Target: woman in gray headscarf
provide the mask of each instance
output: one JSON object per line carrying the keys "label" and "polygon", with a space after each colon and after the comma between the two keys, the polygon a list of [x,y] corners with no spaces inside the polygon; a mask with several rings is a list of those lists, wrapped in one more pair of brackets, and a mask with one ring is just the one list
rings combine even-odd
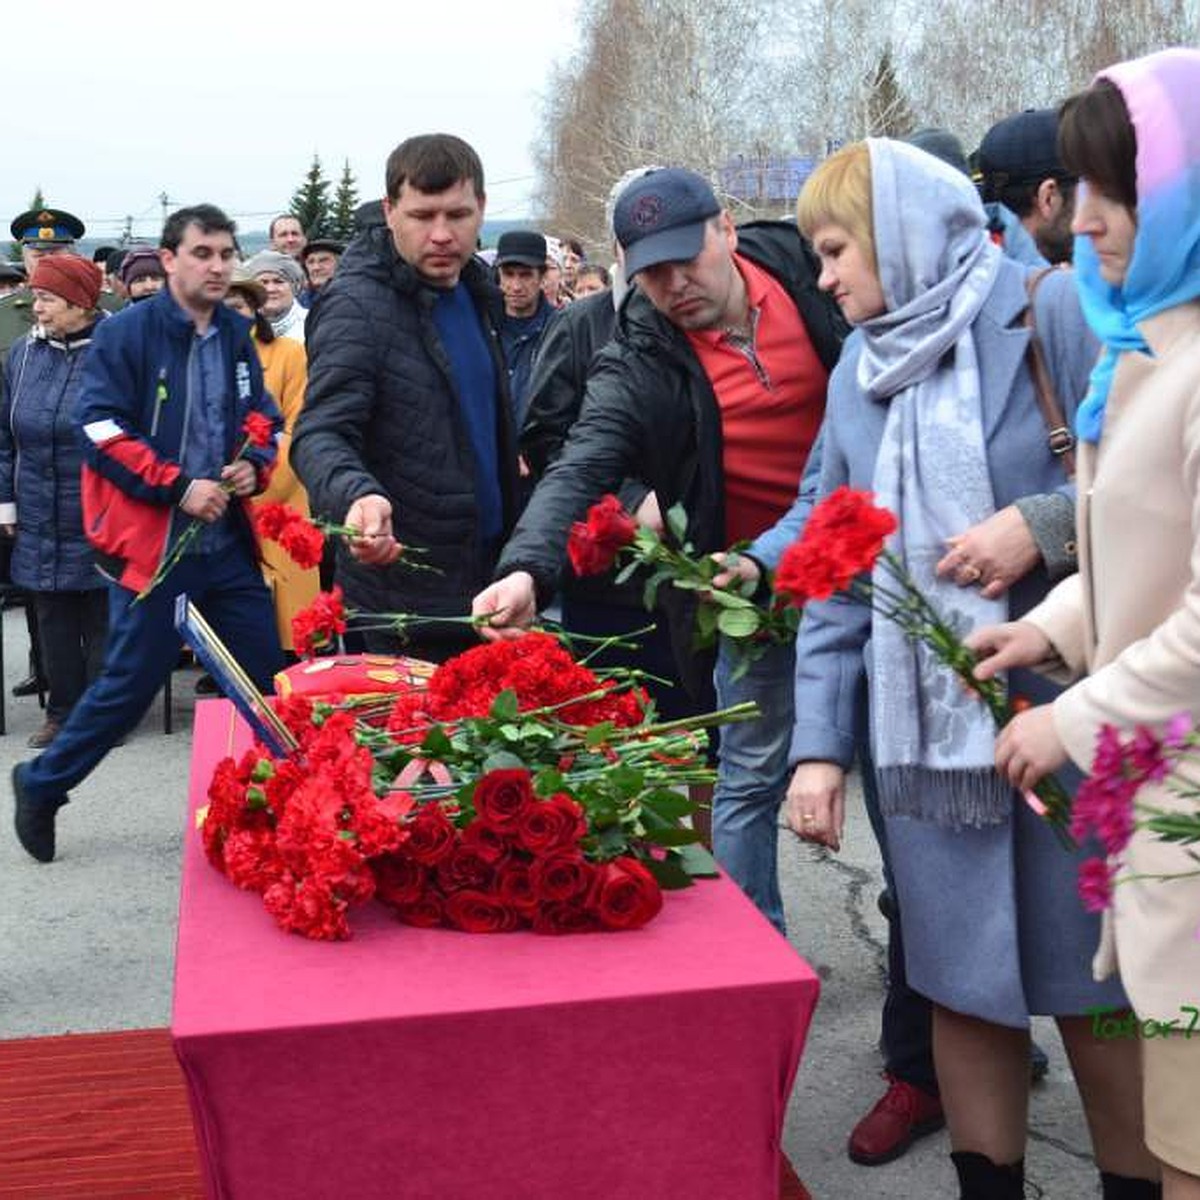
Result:
{"label": "woman in gray headscarf", "polygon": [[[1139,1131],[1136,1043],[1097,1039],[1093,1013],[1127,1005],[1119,985],[1094,983],[1089,969],[1098,920],[1084,911],[1075,891],[1076,860],[993,768],[994,727],[985,708],[881,613],[836,599],[807,605],[797,648],[796,717],[786,819],[800,837],[838,849],[843,826],[843,779],[855,749],[855,700],[866,676],[870,699],[870,731],[888,856],[897,895],[909,985],[933,1001],[935,1066],[963,1197],[1022,1197],[1031,1014],[1055,1016],[1083,1098],[1107,1197],[1144,1195],[1156,1173]],[[822,164],[799,197],[799,220],[822,262],[821,282],[856,328],[829,383],[820,493],[842,485],[871,490],[900,520],[892,545],[928,598],[962,630],[1026,611],[1050,589],[1045,563],[1033,553],[1026,572],[1006,589],[964,549],[963,533],[1017,512],[1023,498],[1068,488],[1063,462],[1052,450],[1027,361],[1030,270],[1005,258],[987,235],[985,213],[969,180],[931,155],[900,142],[873,139],[848,147]],[[1069,274],[1056,271],[1039,282],[1033,299],[1038,337],[1060,399],[1069,416],[1084,391],[1095,355]],[[1013,672],[1010,689],[1036,703],[1051,697],[1053,686],[1029,673]]]}

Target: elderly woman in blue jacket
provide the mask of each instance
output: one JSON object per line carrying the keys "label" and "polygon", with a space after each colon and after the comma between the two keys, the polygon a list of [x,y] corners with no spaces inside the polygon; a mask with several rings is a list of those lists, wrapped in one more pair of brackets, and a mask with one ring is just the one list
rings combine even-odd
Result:
{"label": "elderly woman in blue jacket", "polygon": [[88,683],[99,673],[103,660],[107,623],[107,591],[84,533],[79,480],[84,453],[83,436],[75,420],[75,404],[93,328],[100,316],[96,310],[102,276],[95,264],[69,253],[40,259],[30,280],[36,327],[13,345],[5,362],[0,410],[0,526],[15,539],[11,564],[12,581],[33,594],[42,659],[49,687],[45,723],[28,741],[33,748],[49,745]]}
{"label": "elderly woman in blue jacket", "polygon": [[[1022,1197],[1031,1014],[1055,1017],[1086,1109],[1106,1198],[1147,1196],[1158,1171],[1141,1138],[1136,1046],[1097,1041],[1091,1013],[1127,1003],[1118,986],[1093,982],[1089,964],[1097,926],[1075,896],[1075,860],[992,766],[994,727],[985,709],[882,614],[836,598],[807,606],[796,649],[795,722],[790,757],[796,767],[787,797],[787,822],[801,837],[837,849],[842,834],[845,772],[855,750],[856,700],[864,683],[869,687],[871,744],[911,987],[932,1000],[935,1067],[963,1198]],[[982,613],[1019,614],[1041,599],[1051,584],[1043,563],[1001,590],[963,549],[962,535],[1029,495],[1047,495],[1064,482],[1027,363],[1028,269],[1006,258],[988,237],[983,207],[968,180],[938,160],[903,143],[871,139],[831,156],[807,183],[799,204],[800,225],[822,260],[821,286],[832,293],[855,329],[830,380],[819,492],[845,485],[871,490],[900,520],[894,548],[931,602],[963,629],[980,623]],[[1085,390],[1093,354],[1069,275],[1057,271],[1040,282],[1034,303],[1040,340],[1065,409]],[[1037,702],[1053,694],[1048,682],[1017,671],[1009,687]]]}

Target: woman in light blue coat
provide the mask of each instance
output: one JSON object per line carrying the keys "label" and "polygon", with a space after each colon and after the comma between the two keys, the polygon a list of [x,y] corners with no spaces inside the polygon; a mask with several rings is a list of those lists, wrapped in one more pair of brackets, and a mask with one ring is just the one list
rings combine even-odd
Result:
{"label": "woman in light blue coat", "polygon": [[[909,985],[933,1000],[935,1063],[963,1197],[1021,1197],[1028,1090],[1029,1017],[1037,1013],[1056,1017],[1084,1101],[1107,1196],[1135,1196],[1156,1171],[1139,1134],[1136,1048],[1095,1039],[1091,1011],[1125,1005],[1119,986],[1092,982],[1089,962],[1097,927],[1074,894],[1076,860],[992,768],[994,728],[984,707],[883,615],[836,598],[807,606],[798,643],[788,822],[801,838],[837,848],[842,833],[844,775],[854,756],[856,699],[865,680],[870,690],[871,742],[902,926]],[[856,328],[831,379],[822,450],[821,495],[843,484],[872,491],[900,520],[893,547],[930,600],[962,629],[1025,611],[1045,594],[1051,582],[1041,561],[1004,590],[960,537],[1023,499],[1067,487],[1062,459],[1053,452],[1027,363],[1027,269],[1005,258],[988,238],[984,210],[968,180],[938,160],[903,143],[873,139],[838,152],[815,173],[800,198],[800,224],[822,260],[821,281]],[[1036,326],[1067,417],[1086,385],[1093,358],[1070,276],[1055,272],[1036,289]],[[1013,673],[1010,688],[1038,703],[1052,686],[1031,674]]]}

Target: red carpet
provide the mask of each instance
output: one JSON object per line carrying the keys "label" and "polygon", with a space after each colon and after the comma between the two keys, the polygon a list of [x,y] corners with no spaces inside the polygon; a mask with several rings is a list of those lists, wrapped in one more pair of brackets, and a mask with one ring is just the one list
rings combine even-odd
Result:
{"label": "red carpet", "polygon": [[201,1200],[203,1195],[183,1077],[165,1028],[125,1032],[0,1041],[0,1200]]}
{"label": "red carpet", "polygon": [[[124,1032],[0,1041],[0,1200],[202,1200],[203,1194],[184,1082],[166,1028]],[[781,1158],[780,1200],[811,1200],[786,1158]]]}

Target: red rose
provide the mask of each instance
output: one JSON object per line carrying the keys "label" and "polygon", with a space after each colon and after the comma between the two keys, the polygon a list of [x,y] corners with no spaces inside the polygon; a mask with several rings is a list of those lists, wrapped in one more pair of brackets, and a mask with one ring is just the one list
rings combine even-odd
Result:
{"label": "red rose", "polygon": [[494,872],[492,864],[477,848],[459,841],[448,856],[438,863],[436,870],[437,883],[447,895],[460,889],[481,890],[490,886]]}
{"label": "red rose", "polygon": [[494,866],[501,864],[508,858],[511,852],[510,845],[501,831],[478,820],[474,820],[462,832],[462,843],[471,847],[483,858]]}
{"label": "red rose", "polygon": [[449,896],[445,905],[445,919],[455,927],[469,933],[487,933],[506,932],[516,929],[520,923],[516,913],[496,898],[477,890],[463,889]]}
{"label": "red rose", "polygon": [[250,412],[244,421],[243,430],[249,443],[255,447],[266,448],[273,444],[275,432],[274,423],[264,414],[257,412]]}
{"label": "red rose", "polygon": [[583,809],[569,795],[558,793],[545,800],[536,801],[523,812],[518,821],[517,836],[523,846],[535,855],[545,855],[555,850],[574,848],[588,831]]}
{"label": "red rose", "polygon": [[568,555],[576,574],[582,576],[602,573],[610,568],[619,550],[633,540],[637,530],[637,522],[622,506],[615,496],[608,494],[590,508],[585,523],[575,522],[571,528],[568,543]]}
{"label": "red rose", "polygon": [[639,928],[656,916],[663,906],[662,892],[652,874],[638,861],[629,857],[621,857],[599,866],[591,900],[600,921],[606,928],[626,930]]}
{"label": "red rose", "polygon": [[402,922],[421,928],[433,928],[442,924],[444,913],[444,901],[437,892],[428,891],[417,901],[399,908],[396,913]]}
{"label": "red rose", "polygon": [[537,908],[537,898],[534,892],[529,864],[511,859],[498,869],[494,885],[496,894],[504,904],[521,914],[528,916]]}
{"label": "red rose", "polygon": [[560,934],[589,932],[600,928],[596,915],[578,902],[552,901],[539,906],[534,916],[532,927],[535,932],[545,934]]}
{"label": "red rose", "polygon": [[404,845],[403,853],[417,862],[430,865],[440,863],[452,852],[456,839],[456,830],[438,803],[427,803],[419,809],[408,823],[409,838]]}
{"label": "red rose", "polygon": [[531,880],[534,891],[540,901],[570,901],[585,894],[592,883],[594,868],[577,853],[557,852],[546,857],[536,859],[531,867]]}
{"label": "red rose", "polygon": [[488,772],[478,781],[473,794],[473,802],[479,817],[497,830],[514,831],[523,812],[535,801],[530,772],[524,769],[500,769]]}
{"label": "red rose", "polygon": [[426,890],[429,872],[427,867],[402,854],[389,854],[372,859],[370,865],[376,878],[376,895],[383,903],[399,908],[415,904],[422,898]]}

